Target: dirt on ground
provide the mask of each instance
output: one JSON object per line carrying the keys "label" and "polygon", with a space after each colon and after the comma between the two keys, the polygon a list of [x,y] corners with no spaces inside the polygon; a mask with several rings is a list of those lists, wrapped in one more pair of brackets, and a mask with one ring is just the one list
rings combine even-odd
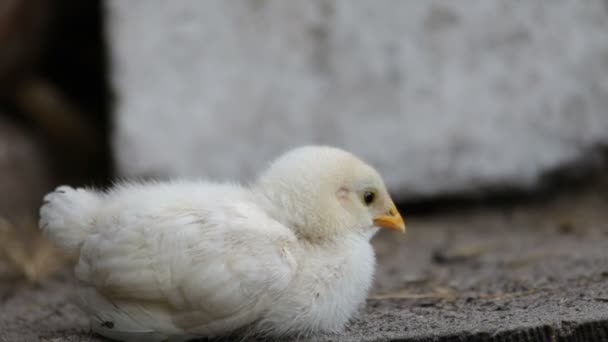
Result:
{"label": "dirt on ground", "polygon": [[[599,186],[585,191],[564,193],[549,201],[449,210],[427,215],[407,217],[408,233],[404,235],[382,232],[374,240],[378,261],[375,286],[365,306],[342,335],[312,337],[311,341],[608,341],[608,186]],[[19,280],[0,280],[0,341],[105,341],[90,333],[86,317],[69,301],[76,285],[67,267],[36,283]]]}

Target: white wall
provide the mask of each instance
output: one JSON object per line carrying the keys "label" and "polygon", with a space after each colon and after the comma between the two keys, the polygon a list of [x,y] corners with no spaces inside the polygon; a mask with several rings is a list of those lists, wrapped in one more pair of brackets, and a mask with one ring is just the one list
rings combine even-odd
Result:
{"label": "white wall", "polygon": [[582,156],[596,144],[608,142],[608,9],[601,0],[514,1],[510,0],[409,1],[391,0],[284,1],[280,0],[222,1],[110,0],[108,7],[108,38],[110,45],[114,87],[117,95],[114,144],[120,172],[124,175],[207,176],[218,179],[250,180],[269,160],[290,147],[308,143],[322,143],[340,146],[355,152],[379,168],[391,188],[401,196],[466,191],[491,185],[532,186],[540,174]]}

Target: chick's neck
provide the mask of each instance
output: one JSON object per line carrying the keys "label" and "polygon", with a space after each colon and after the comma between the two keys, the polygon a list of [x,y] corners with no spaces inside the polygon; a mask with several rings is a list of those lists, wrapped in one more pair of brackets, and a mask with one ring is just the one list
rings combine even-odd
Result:
{"label": "chick's neck", "polygon": [[330,243],[343,240],[354,231],[343,226],[344,224],[336,214],[339,210],[337,202],[314,200],[314,198],[324,198],[318,194],[313,193],[312,189],[305,194],[282,191],[273,187],[258,187],[254,193],[256,203],[272,218],[292,230],[299,240],[316,245]]}

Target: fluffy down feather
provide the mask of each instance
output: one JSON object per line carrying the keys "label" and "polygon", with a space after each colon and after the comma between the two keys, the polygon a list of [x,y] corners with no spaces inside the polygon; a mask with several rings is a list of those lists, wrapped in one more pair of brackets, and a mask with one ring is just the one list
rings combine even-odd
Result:
{"label": "fluffy down feather", "polygon": [[[392,204],[381,180],[373,169],[344,151],[325,147],[309,147],[291,152],[274,164],[257,183],[249,187],[200,181],[180,181],[118,184],[106,192],[62,186],[46,196],[41,212],[40,228],[62,248],[78,257],[75,275],[82,284],[80,307],[91,317],[92,330],[114,339],[132,341],[182,340],[199,336],[212,337],[238,333],[277,336],[340,331],[365,298],[371,283],[375,260],[369,240],[378,229],[373,227],[375,214],[385,213]],[[372,187],[379,196],[377,209],[361,203],[358,190]],[[320,167],[307,168],[316,155]],[[312,189],[310,182],[319,182]],[[305,177],[308,183],[299,185]]]}

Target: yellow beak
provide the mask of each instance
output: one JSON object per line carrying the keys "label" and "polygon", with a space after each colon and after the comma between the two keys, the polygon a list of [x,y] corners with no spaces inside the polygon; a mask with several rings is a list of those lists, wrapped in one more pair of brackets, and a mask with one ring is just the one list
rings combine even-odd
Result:
{"label": "yellow beak", "polygon": [[375,217],[373,221],[375,226],[382,227],[380,228],[385,228],[398,231],[405,234],[406,227],[403,219],[393,203],[391,203],[391,207],[386,214]]}

